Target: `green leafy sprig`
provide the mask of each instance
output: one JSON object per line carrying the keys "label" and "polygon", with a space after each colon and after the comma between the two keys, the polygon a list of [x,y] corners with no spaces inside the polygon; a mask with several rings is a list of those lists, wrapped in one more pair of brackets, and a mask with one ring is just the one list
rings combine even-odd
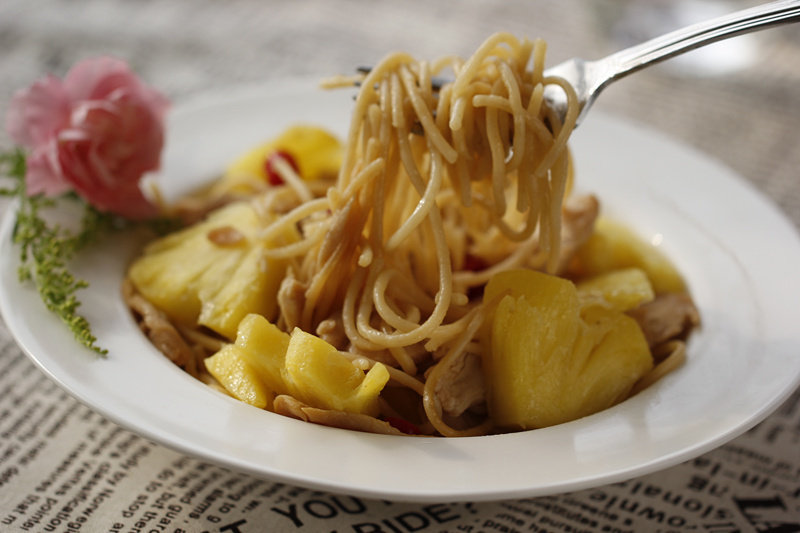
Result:
{"label": "green leafy sprig", "polygon": [[42,195],[29,196],[26,191],[25,180],[26,162],[25,155],[20,149],[0,154],[0,174],[11,179],[11,186],[0,190],[0,194],[17,198],[16,221],[12,236],[14,243],[20,247],[20,263],[18,274],[21,282],[32,282],[36,287],[46,307],[57,315],[69,328],[79,342],[96,353],[104,356],[108,351],[97,345],[97,340],[87,319],[78,313],[80,303],[76,293],[89,285],[85,280],[76,278],[69,270],[68,264],[78,251],[96,240],[105,230],[126,226],[126,221],[117,216],[100,212],[73,194],[65,195],[64,199],[79,202],[83,205],[83,213],[79,231],[72,231],[58,224],[48,222],[42,215],[43,210],[56,206],[56,200]]}
{"label": "green leafy sprig", "polygon": [[[77,296],[78,291],[89,286],[88,282],[75,277],[68,268],[69,261],[81,250],[109,231],[130,228],[137,223],[120,216],[99,211],[74,193],[68,193],[59,199],[49,198],[41,194],[29,196],[26,189],[26,155],[21,149],[0,153],[0,177],[10,178],[11,186],[0,189],[0,195],[17,198],[16,219],[11,239],[20,247],[20,263],[18,275],[21,282],[35,285],[47,309],[55,313],[69,327],[77,341],[101,356],[106,356],[107,350],[100,347],[87,319],[78,313],[80,302]],[[75,202],[83,208],[79,229],[74,231],[57,224],[49,222],[42,216],[42,211],[56,206],[58,200]],[[156,235],[163,235],[183,226],[180,220],[167,217],[157,217],[143,223]]]}

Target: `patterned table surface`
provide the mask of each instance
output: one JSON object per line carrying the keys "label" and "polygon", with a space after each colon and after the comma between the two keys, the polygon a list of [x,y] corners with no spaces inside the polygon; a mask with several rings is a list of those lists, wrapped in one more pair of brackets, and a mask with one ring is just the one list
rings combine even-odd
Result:
{"label": "patterned table surface", "polygon": [[[520,36],[541,37],[548,42],[550,63],[574,56],[595,58],[642,39],[718,12],[755,4],[752,0],[723,2],[619,0],[518,0],[485,2],[480,0],[407,0],[403,2],[342,0],[271,1],[245,0],[1,0],[0,5],[0,115],[4,115],[11,94],[46,72],[62,75],[77,59],[107,53],[126,59],[140,75],[176,102],[203,91],[288,77],[348,73],[356,66],[374,64],[388,51],[403,50],[424,59],[453,53],[466,56],[492,32],[506,30]],[[606,89],[596,108],[650,125],[724,163],[764,192],[800,229],[800,26],[786,26],[719,44],[647,70]],[[0,147],[11,146],[7,134],[1,132]]]}

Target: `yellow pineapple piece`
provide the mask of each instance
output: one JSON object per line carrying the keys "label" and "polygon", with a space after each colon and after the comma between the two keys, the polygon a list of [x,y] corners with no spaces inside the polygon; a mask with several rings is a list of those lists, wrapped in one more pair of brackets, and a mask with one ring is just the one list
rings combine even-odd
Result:
{"label": "yellow pineapple piece", "polygon": [[389,379],[389,374],[385,366],[379,363],[373,366],[366,374],[354,365],[334,347],[320,338],[296,328],[292,333],[285,359],[284,380],[293,396],[310,405],[319,408],[374,415],[378,414],[378,396]]}
{"label": "yellow pineapple piece", "polygon": [[239,324],[235,345],[240,351],[251,366],[257,370],[263,382],[276,394],[287,394],[288,390],[282,378],[282,371],[290,338],[289,334],[281,330],[261,315],[249,314]]}
{"label": "yellow pineapple piece", "polygon": [[378,414],[378,396],[389,379],[389,373],[383,364],[377,364],[365,374],[332,346],[318,337],[296,328],[290,336],[259,315],[249,314],[240,322],[235,342],[224,346],[220,351],[205,360],[206,368],[233,396],[252,405],[271,410],[275,395],[288,394],[309,405],[319,408],[374,415]]}
{"label": "yellow pineapple piece", "polygon": [[577,284],[578,293],[584,303],[596,302],[608,304],[613,310],[626,311],[637,307],[642,304],[653,300],[655,296],[654,291],[646,273],[638,268],[628,268],[608,272],[583,281]]}
{"label": "yellow pineapple piece", "polygon": [[279,394],[286,394],[288,390],[281,376],[285,356],[289,341],[289,336],[259,314],[249,314],[239,324],[235,343],[226,345],[216,353],[203,361],[210,374],[234,397],[257,407],[271,410],[274,397]]}
{"label": "yellow pineapple piece", "polygon": [[[212,267],[203,278],[198,293],[202,306],[197,322],[219,333],[229,339],[234,337],[237,327],[243,316],[252,312],[273,317],[277,311],[276,294],[285,271],[285,263],[281,261],[267,260],[264,256],[265,246],[256,244],[243,256],[238,264],[217,270]],[[220,286],[219,281],[225,281]]]}
{"label": "yellow pineapple piece", "polygon": [[607,408],[624,398],[638,379],[652,367],[652,358],[643,335],[635,321],[618,310],[596,305],[583,306],[575,285],[568,280],[529,270],[515,270],[495,275],[486,286],[484,301],[499,301],[483,333],[485,343],[490,349],[484,360],[489,393],[488,401],[491,418],[501,427],[520,429],[540,428],[573,420]]}
{"label": "yellow pineapple piece", "polygon": [[265,162],[270,154],[277,151],[282,151],[292,155],[299,169],[299,175],[306,180],[315,180],[325,177],[335,177],[341,165],[343,154],[343,148],[338,138],[324,129],[314,126],[300,124],[288,128],[278,136],[255,147],[240,156],[229,166],[220,182],[214,186],[216,192],[227,190],[242,192],[256,189],[267,181]]}
{"label": "yellow pineapple piece", "polygon": [[[268,245],[257,238],[257,233],[265,224],[247,201],[223,207],[211,214],[206,220],[151,243],[131,266],[128,275],[137,290],[175,322],[191,325],[199,323],[230,339],[235,338],[237,325],[247,313],[256,313],[271,317],[277,312],[276,292],[286,269],[286,262],[269,259],[264,255]],[[229,239],[212,239],[214,232],[226,232]],[[282,236],[286,243],[296,239],[296,234]]]}
{"label": "yellow pineapple piece", "polygon": [[578,379],[572,388],[575,397],[572,402],[576,418],[594,413],[612,406],[626,398],[637,381],[653,368],[653,360],[646,340],[637,322],[627,314],[610,309],[599,307],[582,307],[581,318],[583,325],[583,334],[593,338],[594,342],[585,346],[576,343],[573,353],[574,363],[581,371],[577,373]]}
{"label": "yellow pineapple piece", "polygon": [[635,267],[642,269],[648,276],[656,293],[685,291],[685,284],[680,274],[666,256],[655,246],[643,240],[624,224],[602,217],[597,220],[594,233],[577,251],[575,259],[577,272],[583,276],[593,276],[622,268]]}
{"label": "yellow pineapple piece", "polygon": [[215,354],[205,359],[204,363],[209,373],[235,398],[249,404],[262,409],[271,406],[274,394],[264,382],[260,374],[249,361],[242,349],[238,345],[231,344],[225,346]]}

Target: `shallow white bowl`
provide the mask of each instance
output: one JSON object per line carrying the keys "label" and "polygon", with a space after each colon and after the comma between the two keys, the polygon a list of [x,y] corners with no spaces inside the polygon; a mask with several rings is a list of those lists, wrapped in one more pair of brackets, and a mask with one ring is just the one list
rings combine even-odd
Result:
{"label": "shallow white bowl", "polygon": [[[34,288],[17,282],[18,251],[12,243],[13,209],[5,215],[0,233],[0,303],[5,321],[23,350],[48,376],[81,401],[129,430],[191,455],[258,476],[314,488],[377,498],[420,501],[483,500],[544,495],[587,488],[645,474],[697,456],[740,434],[767,416],[800,383],[800,339],[796,307],[800,299],[800,285],[792,281],[800,270],[800,240],[795,229],[772,204],[730,171],[699,153],[649,129],[594,112],[574,135],[573,145],[579,189],[598,193],[606,212],[631,224],[641,236],[658,241],[684,274],[701,313],[704,325],[691,338],[687,364],[646,391],[604,412],[556,427],[507,435],[457,439],[412,438],[371,435],[308,424],[255,409],[202,385],[171,364],[141,335],[120,296],[119,284],[138,244],[134,238],[112,238],[86,251],[75,262],[76,273],[92,283],[81,295],[83,311],[109,355],[103,360],[77,345],[66,328],[44,308]],[[171,198],[217,176],[233,157],[296,122],[323,125],[344,136],[348,128],[353,91],[320,91],[311,81],[299,80],[217,94],[177,107],[171,115],[160,185]]]}

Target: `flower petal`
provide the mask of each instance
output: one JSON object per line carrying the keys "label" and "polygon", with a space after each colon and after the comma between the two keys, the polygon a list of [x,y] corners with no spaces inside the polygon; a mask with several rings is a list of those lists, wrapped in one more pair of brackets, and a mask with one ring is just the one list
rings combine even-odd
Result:
{"label": "flower petal", "polygon": [[26,192],[30,195],[43,194],[47,196],[55,196],[66,192],[72,188],[71,184],[64,178],[60,171],[56,144],[53,140],[50,144],[41,146],[30,154],[26,163]]}
{"label": "flower petal", "polygon": [[71,101],[91,100],[104,99],[117,88],[122,87],[139,86],[138,79],[125,62],[117,58],[106,56],[102,56],[84,60],[75,64],[64,77],[64,87]]}
{"label": "flower petal", "polygon": [[57,131],[68,123],[69,117],[69,100],[66,92],[60,80],[53,76],[48,76],[35,82],[27,89],[18,91],[11,100],[6,117],[6,128],[11,138],[18,144],[30,148],[49,141]]}

